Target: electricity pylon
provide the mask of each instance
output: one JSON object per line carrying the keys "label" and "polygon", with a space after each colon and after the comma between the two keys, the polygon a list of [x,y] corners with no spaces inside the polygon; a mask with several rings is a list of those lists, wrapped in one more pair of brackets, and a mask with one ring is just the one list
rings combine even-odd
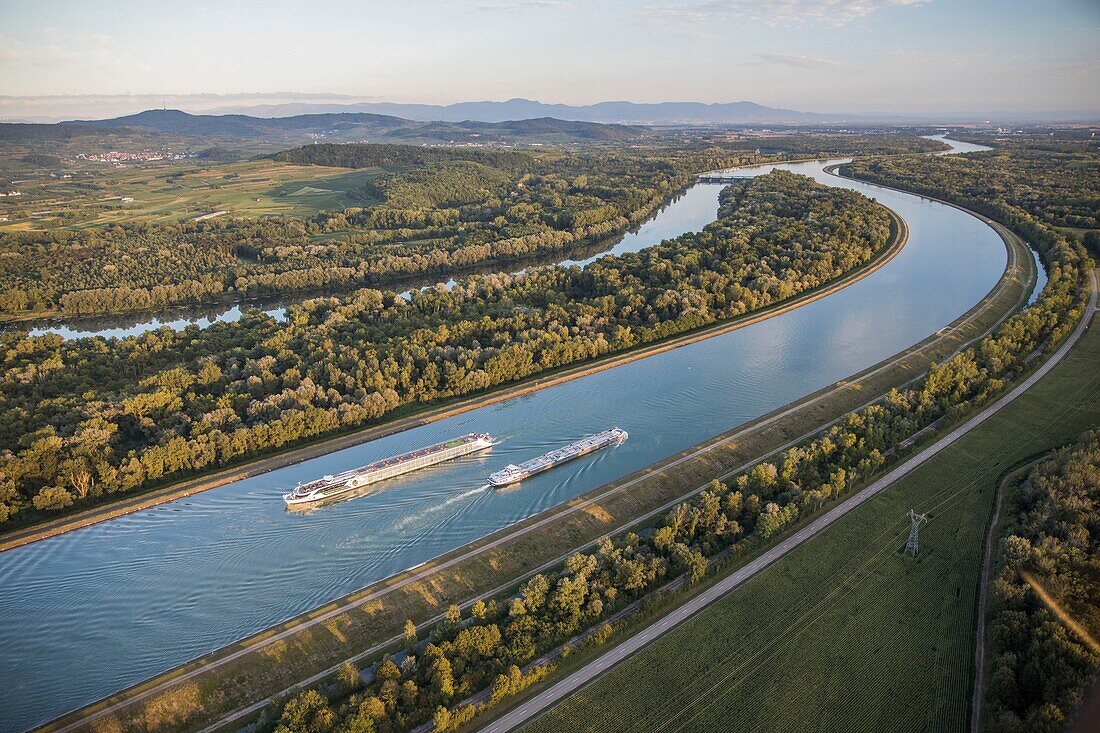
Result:
{"label": "electricity pylon", "polygon": [[915,557],[918,552],[918,539],[919,527],[924,523],[929,521],[927,515],[923,514],[918,515],[912,508],[907,515],[910,519],[911,523],[911,530],[905,548],[905,552],[910,554]]}

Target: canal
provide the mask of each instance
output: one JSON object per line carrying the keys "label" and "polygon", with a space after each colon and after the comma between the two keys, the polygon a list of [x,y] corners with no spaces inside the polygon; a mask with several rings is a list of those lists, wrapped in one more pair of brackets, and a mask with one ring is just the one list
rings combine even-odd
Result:
{"label": "canal", "polygon": [[[4,684],[0,686],[0,730],[29,728],[600,486],[862,370],[941,329],[980,300],[997,281],[1007,262],[1003,242],[987,225],[957,209],[925,199],[827,175],[822,161],[743,169],[741,175],[755,175],[779,167],[869,195],[901,214],[911,228],[907,247],[883,269],[830,296],[752,326],[530,394],[0,554],[0,638]],[[390,481],[375,493],[304,514],[286,512],[280,495],[301,482],[471,431],[489,432],[504,442],[487,454],[468,457]],[[615,424],[627,430],[631,439],[501,491],[485,488],[488,473]],[[715,218],[719,185],[698,185],[623,244],[636,249],[701,226]]]}

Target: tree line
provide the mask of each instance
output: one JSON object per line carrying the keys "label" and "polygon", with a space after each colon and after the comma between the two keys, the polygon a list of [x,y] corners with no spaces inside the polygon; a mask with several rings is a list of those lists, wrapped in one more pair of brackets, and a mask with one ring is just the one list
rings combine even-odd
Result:
{"label": "tree line", "polygon": [[316,298],[288,309],[286,324],[251,310],[238,322],[174,331],[166,328],[125,339],[90,338],[65,341],[55,335],[2,334],[4,359],[0,376],[0,469],[5,487],[0,496],[2,520],[30,506],[43,513],[84,505],[246,459],[310,438],[383,420],[397,411],[492,388],[549,370],[635,347],[762,308],[827,282],[869,260],[889,239],[890,221],[884,209],[858,193],[825,187],[806,177],[778,172],[728,187],[721,194],[719,220],[704,229],[634,253],[605,257],[585,267],[549,267],[518,274],[474,276],[453,287],[415,292],[409,301],[392,292],[364,289],[343,297]]}
{"label": "tree line", "polygon": [[[1100,431],[1092,430],[1075,443],[1053,453],[1033,468],[1020,487],[1011,493],[1007,516],[1009,525],[998,545],[996,575],[991,587],[993,600],[989,621],[990,673],[985,698],[985,729],[990,731],[1052,733],[1065,729],[1100,670],[1100,649],[1094,640],[1100,636]],[[1039,596],[1039,589],[1053,597],[1055,603],[1093,639],[1092,643],[1072,628]]]}
{"label": "tree line", "polygon": [[[528,665],[595,628],[601,631],[583,643],[598,643],[612,634],[606,620],[627,605],[649,595],[675,577],[697,583],[720,554],[742,555],[762,546],[799,521],[906,456],[901,441],[942,420],[955,421],[1001,394],[1009,380],[1027,369],[1036,350],[1053,350],[1080,318],[1087,289],[1085,275],[1092,264],[1082,250],[1061,240],[1044,254],[1054,274],[1036,302],[998,327],[994,333],[938,366],[908,389],[890,391],[882,400],[850,413],[813,439],[785,450],[775,461],[760,462],[726,484],[716,480],[696,496],[677,505],[653,527],[602,541],[594,551],[575,553],[558,570],[534,576],[514,595],[475,604],[466,617],[453,605],[427,641],[418,646],[412,621],[406,626],[407,656],[381,659],[364,686],[356,669],[324,692],[309,689],[289,701],[265,723],[281,733],[401,732],[429,722],[436,731],[453,730],[529,684],[525,675],[547,675],[552,667]],[[1068,489],[1057,478],[1036,484],[1022,502],[1034,511],[1026,523],[1035,530],[1067,538],[1053,547],[1044,540],[1039,551],[1010,538],[1011,555],[1050,569],[1051,562],[1041,562],[1048,548],[1080,572],[1095,572],[1096,543],[1081,527],[1082,521],[1092,530],[1099,436],[1092,436],[1086,462],[1076,461]],[[1073,700],[1100,658],[1068,646],[1047,615],[1032,625],[1047,625],[1038,642],[1025,634],[1028,621],[1014,616],[1006,622],[1016,626],[1003,634],[1031,651],[1042,650],[1070,658],[1025,663],[1033,695]],[[995,683],[1011,697],[1020,691],[1004,680],[1012,675],[999,671]],[[490,690],[488,701],[471,704],[460,702],[483,690]],[[1063,497],[1060,504],[1043,506],[1035,494]],[[1057,716],[1048,708],[1034,711],[1027,721]],[[1001,664],[1020,664],[1020,658],[1006,651]],[[1026,696],[1013,698],[1017,707],[1031,705]],[[1022,592],[999,583],[1012,599]],[[1056,674],[1053,684],[1044,672]]]}
{"label": "tree line", "polygon": [[390,166],[355,194],[365,205],[308,217],[223,218],[177,223],[136,222],[84,229],[0,233],[0,316],[52,312],[74,315],[113,313],[184,303],[212,302],[231,297],[247,298],[320,288],[347,288],[388,283],[413,276],[448,275],[465,267],[510,261],[593,242],[617,234],[644,220],[691,180],[694,171],[713,163],[731,165],[744,161],[744,155],[619,153],[615,152],[531,155],[502,151],[367,145],[317,146],[304,149],[303,163],[333,147],[343,157],[361,155],[369,162]]}

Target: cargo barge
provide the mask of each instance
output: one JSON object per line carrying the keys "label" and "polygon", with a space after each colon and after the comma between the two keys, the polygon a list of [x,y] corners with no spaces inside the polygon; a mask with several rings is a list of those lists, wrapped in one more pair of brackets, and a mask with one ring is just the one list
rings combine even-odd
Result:
{"label": "cargo barge", "polygon": [[490,448],[494,445],[493,438],[487,434],[472,433],[465,436],[436,444],[413,451],[379,460],[358,468],[333,475],[329,475],[297,486],[292,492],[282,495],[288,507],[322,502],[387,479],[392,478],[456,458]]}
{"label": "cargo barge", "polygon": [[627,431],[615,427],[587,437],[566,446],[517,465],[511,464],[489,476],[488,481],[493,487],[502,487],[519,482],[531,476],[610,445],[619,445],[628,438]]}

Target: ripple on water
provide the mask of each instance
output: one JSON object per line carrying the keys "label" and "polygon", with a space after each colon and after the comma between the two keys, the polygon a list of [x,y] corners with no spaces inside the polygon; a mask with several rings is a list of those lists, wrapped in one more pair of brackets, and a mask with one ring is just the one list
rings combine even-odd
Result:
{"label": "ripple on water", "polygon": [[[955,209],[863,186],[910,221],[910,242],[900,255],[872,276],[835,294],[778,317],[701,342],[167,504],[0,554],[0,648],[4,649],[5,684],[0,686],[0,730],[24,729],[487,534],[716,435],[877,362],[942,328],[984,296],[1004,268],[1004,247],[994,233]],[[490,432],[505,441],[493,450],[383,484],[375,493],[304,514],[286,512],[279,495],[297,483],[474,430]],[[625,444],[581,458],[505,490],[480,490],[488,474],[617,423],[631,433]],[[683,230],[701,228],[713,215],[705,221],[683,223]],[[57,669],[76,669],[80,674],[57,675]]]}

